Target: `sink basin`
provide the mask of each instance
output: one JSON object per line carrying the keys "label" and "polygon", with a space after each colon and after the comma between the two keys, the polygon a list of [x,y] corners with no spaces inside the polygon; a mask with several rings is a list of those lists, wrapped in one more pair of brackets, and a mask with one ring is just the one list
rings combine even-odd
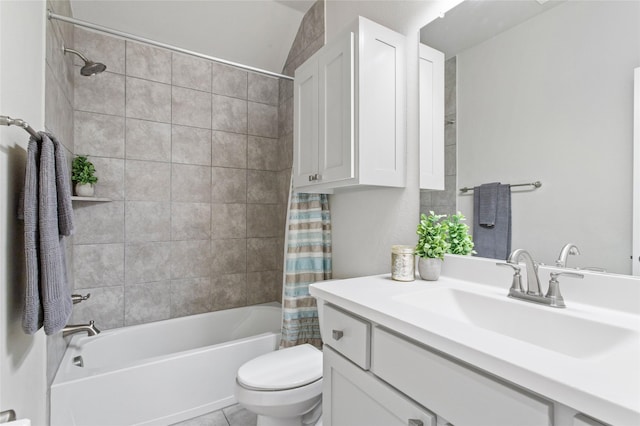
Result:
{"label": "sink basin", "polygon": [[503,299],[487,295],[450,288],[434,288],[421,292],[395,296],[395,300],[456,321],[462,322],[576,358],[589,358],[608,351],[616,346],[636,339],[640,341],[640,335],[633,330],[573,316],[562,310],[543,306],[533,305],[527,302],[510,299],[505,295]]}

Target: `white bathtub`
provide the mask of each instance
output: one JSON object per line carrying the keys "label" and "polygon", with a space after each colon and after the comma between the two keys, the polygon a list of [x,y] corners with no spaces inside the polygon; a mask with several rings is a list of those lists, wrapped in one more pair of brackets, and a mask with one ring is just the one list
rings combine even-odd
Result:
{"label": "white bathtub", "polygon": [[[273,304],[238,308],[105,331],[96,336],[74,335],[66,352],[51,388],[51,426],[85,426],[168,425],[234,404],[233,387],[237,370],[243,363],[257,356],[277,349],[280,337],[281,307]],[[74,365],[74,358],[82,356],[84,367]]]}

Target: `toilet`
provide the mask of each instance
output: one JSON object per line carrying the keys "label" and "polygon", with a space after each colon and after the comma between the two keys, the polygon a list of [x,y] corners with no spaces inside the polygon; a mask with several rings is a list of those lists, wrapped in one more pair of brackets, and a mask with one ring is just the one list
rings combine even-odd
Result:
{"label": "toilet", "polygon": [[234,394],[240,405],[258,415],[257,426],[322,426],[321,416],[322,412],[322,352],[308,343],[271,352],[251,360],[241,366],[237,373]]}

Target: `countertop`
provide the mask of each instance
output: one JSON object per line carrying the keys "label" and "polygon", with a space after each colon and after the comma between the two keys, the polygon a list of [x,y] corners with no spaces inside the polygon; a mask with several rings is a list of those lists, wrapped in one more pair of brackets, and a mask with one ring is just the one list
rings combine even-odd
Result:
{"label": "countertop", "polygon": [[[313,296],[351,312],[368,320],[508,381],[605,422],[622,426],[640,425],[640,339],[632,338],[612,350],[604,350],[587,357],[578,357],[560,353],[486,329],[431,313],[402,301],[424,292],[440,288],[462,289],[466,291],[475,291],[495,297],[506,297],[510,281],[501,287],[480,284],[453,277],[442,276],[435,283],[421,280],[405,283],[391,280],[390,274],[321,282],[311,285],[310,291]],[[640,318],[638,314],[568,301],[563,314],[611,324],[638,332],[640,328]],[[545,306],[531,304],[537,309],[555,309]],[[546,324],[551,331],[554,324]]]}

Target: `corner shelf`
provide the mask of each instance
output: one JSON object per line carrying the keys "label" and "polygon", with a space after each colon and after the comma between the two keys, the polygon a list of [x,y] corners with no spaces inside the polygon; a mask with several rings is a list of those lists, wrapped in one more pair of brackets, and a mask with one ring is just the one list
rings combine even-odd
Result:
{"label": "corner shelf", "polygon": [[73,203],[73,201],[90,202],[110,202],[113,201],[109,198],[90,197],[86,197],[72,196],[71,199]]}

